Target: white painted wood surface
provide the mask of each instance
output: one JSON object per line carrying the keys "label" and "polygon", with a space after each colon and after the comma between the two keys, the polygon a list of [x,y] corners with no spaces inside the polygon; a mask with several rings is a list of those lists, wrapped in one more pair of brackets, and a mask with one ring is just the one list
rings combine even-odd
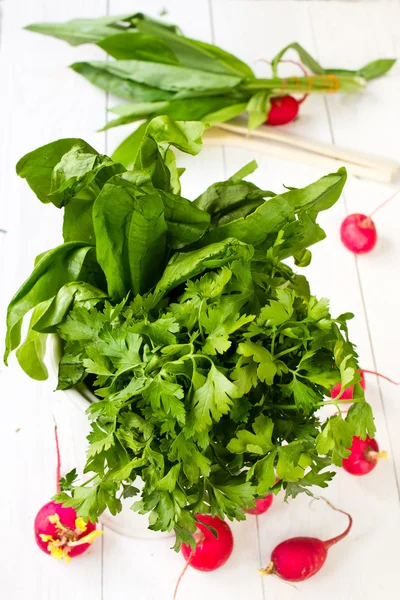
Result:
{"label": "white painted wood surface", "polygon": [[[0,257],[1,262],[0,329],[3,338],[5,308],[11,294],[30,271],[34,255],[59,243],[60,213],[53,207],[39,204],[24,182],[15,176],[14,164],[25,152],[59,137],[81,136],[99,150],[110,152],[131,128],[111,130],[108,135],[95,132],[104,122],[109,99],[65,67],[74,60],[101,57],[102,53],[91,46],[72,48],[65,43],[22,31],[27,23],[143,10],[155,16],[166,7],[169,21],[178,23],[188,35],[219,44],[252,64],[261,75],[268,67],[255,60],[270,57],[286,43],[297,40],[329,66],[359,66],[373,58],[400,55],[400,3],[386,0],[378,3],[306,2],[247,0],[125,0],[2,0],[0,39],[0,224]],[[32,533],[32,522],[37,509],[53,495],[55,465],[53,413],[59,423],[64,461],[70,467],[73,430],[63,395],[52,391],[54,382],[39,384],[28,380],[12,358],[10,368],[0,367],[1,422],[0,427],[1,484],[0,505],[2,540],[0,552],[0,597],[10,600],[121,600],[129,597],[144,600],[170,599],[184,561],[169,549],[170,541],[135,541],[106,530],[88,553],[68,566],[52,561],[36,549]],[[380,241],[372,254],[355,259],[339,242],[339,226],[346,212],[370,212],[397,188],[350,178],[342,200],[320,219],[329,237],[315,248],[312,265],[307,270],[315,294],[330,297],[333,313],[352,311],[357,315],[351,325],[352,338],[358,343],[361,365],[399,379],[399,353],[400,235],[400,197],[375,215]],[[332,599],[371,600],[379,596],[386,600],[398,599],[398,565],[400,449],[400,389],[367,375],[367,396],[374,408],[380,446],[389,450],[389,460],[381,463],[368,477],[357,479],[341,471],[325,495],[355,516],[353,534],[331,551],[326,566],[316,578],[297,587],[306,600]],[[288,600],[299,598],[297,590],[272,577],[261,579],[256,568],[267,565],[272,548],[282,539],[299,534],[328,538],[342,529],[345,520],[317,502],[310,507],[307,497],[285,504],[278,497],[269,513],[233,526],[236,550],[225,567],[208,575],[189,569],[182,583],[179,599]],[[302,107],[301,119],[290,127],[291,131],[323,141],[400,158],[400,65],[388,77],[371,83],[366,93],[350,97],[311,97]],[[198,158],[181,158],[180,163],[191,168],[182,181],[186,197],[193,197],[214,181],[227,176],[254,157],[260,164],[253,180],[267,189],[281,190],[284,183],[300,187],[324,174],[319,169],[250,154],[239,149],[207,148]]]}

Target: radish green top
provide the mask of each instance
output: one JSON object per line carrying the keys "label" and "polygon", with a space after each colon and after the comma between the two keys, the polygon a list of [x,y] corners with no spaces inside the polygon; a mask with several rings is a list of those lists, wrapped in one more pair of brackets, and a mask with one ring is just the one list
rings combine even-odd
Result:
{"label": "radish green top", "polygon": [[[257,167],[254,161],[225,181],[213,184],[192,202],[181,196],[179,174],[171,146],[196,155],[200,150],[204,125],[197,122],[174,122],[160,115],[138,133],[131,171],[77,139],[59,140],[27,154],[16,166],[40,201],[64,209],[63,244],[39,256],[31,275],[9,302],[6,357],[15,348],[21,367],[38,380],[47,377],[43,357],[47,333],[58,333],[63,342],[58,387],[62,390],[87,381],[99,399],[87,408],[91,422],[86,470],[91,481],[81,484],[73,471],[63,479],[57,500],[75,508],[82,519],[94,521],[107,506],[113,514],[121,509],[120,495],[137,498],[133,509],[150,514],[151,529],[176,531],[177,545],[192,542],[196,513],[208,513],[231,519],[245,519],[243,508],[254,508],[256,498],[281,487],[292,497],[316,484],[324,488],[335,474],[327,469],[331,463],[340,465],[354,436],[375,435],[371,409],[364,399],[354,347],[348,338],[347,323],[352,314],[331,317],[327,300],[312,297],[305,275],[298,275],[281,260],[292,257],[300,268],[311,262],[310,246],[326,237],[316,221],[319,212],[330,208],[339,198],[346,179],[344,168],[302,188],[292,188],[280,195],[261,189],[244,179]],[[340,379],[343,391],[354,385],[353,404],[345,418],[340,412],[321,423],[318,411],[322,406],[341,402],[330,397],[330,388]],[[21,326],[24,315],[33,310],[27,339],[21,346]],[[145,482],[141,494],[134,485],[137,475]]]}
{"label": "radish green top", "polygon": [[[28,30],[59,38],[75,46],[90,43],[96,44],[115,60],[77,62],[70,67],[97,87],[128,101],[110,110],[117,116],[106,124],[107,128],[151,118],[158,115],[168,115],[175,120],[200,120],[210,125],[231,119],[244,112],[248,112],[250,130],[266,122],[271,106],[271,97],[294,93],[319,93],[354,92],[363,88],[367,82],[388,72],[396,61],[392,59],[377,59],[356,70],[323,67],[296,41],[282,49],[271,61],[272,77],[258,79],[248,65],[237,57],[214,45],[185,37],[178,27],[138,13],[127,15],[109,16],[96,19],[76,19],[63,23],[41,23],[29,25]],[[278,72],[279,63],[288,50],[295,51],[309,76],[281,78]],[[130,147],[136,141],[128,138],[119,148],[115,159],[130,167]]]}

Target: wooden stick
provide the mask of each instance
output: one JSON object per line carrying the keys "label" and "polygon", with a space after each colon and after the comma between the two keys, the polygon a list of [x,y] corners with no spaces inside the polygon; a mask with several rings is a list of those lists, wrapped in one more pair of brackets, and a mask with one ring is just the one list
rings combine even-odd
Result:
{"label": "wooden stick", "polygon": [[395,173],[389,170],[385,170],[357,164],[307,151],[302,149],[289,146],[268,140],[262,140],[247,136],[234,134],[219,128],[212,128],[207,130],[203,136],[204,144],[210,146],[225,146],[243,148],[253,152],[264,154],[285,160],[289,160],[306,164],[324,169],[330,171],[337,170],[340,166],[345,166],[349,174],[363,178],[384,183],[389,183],[393,180]]}
{"label": "wooden stick", "polygon": [[286,132],[283,132],[280,128],[262,126],[254,130],[249,133],[246,123],[241,119],[235,119],[229,122],[218,124],[217,128],[236,134],[242,135],[247,137],[273,141],[277,142],[323,156],[330,157],[348,163],[352,163],[377,170],[387,171],[394,174],[400,170],[400,164],[393,160],[375,155],[356,151],[309,139]]}

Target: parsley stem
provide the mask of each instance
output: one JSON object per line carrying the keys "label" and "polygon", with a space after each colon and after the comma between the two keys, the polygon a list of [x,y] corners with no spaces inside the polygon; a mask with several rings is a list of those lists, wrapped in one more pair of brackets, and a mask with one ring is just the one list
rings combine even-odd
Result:
{"label": "parsley stem", "polygon": [[201,316],[203,308],[204,299],[202,299],[200,304],[198,316],[198,325],[201,338],[204,344],[204,336],[201,321]]}
{"label": "parsley stem", "polygon": [[295,346],[285,350],[275,355],[274,354],[274,358],[278,358],[295,350],[303,346],[301,345],[303,344],[299,344]]}
{"label": "parsley stem", "polygon": [[208,356],[203,354],[196,353],[198,354],[193,354],[192,358],[202,358],[208,360],[213,366],[214,364],[214,363],[212,359]]}
{"label": "parsley stem", "polygon": [[275,343],[276,335],[276,328],[275,326],[272,334],[271,349],[271,353],[274,358]]}
{"label": "parsley stem", "polygon": [[[319,402],[314,404],[314,407],[320,407],[332,405],[337,407],[339,411],[338,404],[350,404],[364,402],[366,401],[363,399],[359,399],[343,400],[338,403],[335,398],[335,401],[325,401]],[[263,407],[267,408],[271,408],[289,410],[298,410],[295,404],[290,405],[272,404],[264,404]]]}
{"label": "parsley stem", "polygon": [[94,479],[98,478],[98,474],[95,475],[84,482],[80,484],[80,487],[84,487],[85,486],[89,483],[91,483]]}

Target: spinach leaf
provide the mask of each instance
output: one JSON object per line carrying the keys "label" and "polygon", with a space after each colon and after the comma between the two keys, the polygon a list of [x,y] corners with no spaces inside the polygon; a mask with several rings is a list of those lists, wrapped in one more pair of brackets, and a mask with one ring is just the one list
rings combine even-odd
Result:
{"label": "spinach leaf", "polygon": [[217,243],[212,244],[200,249],[183,253],[178,252],[173,255],[159,280],[155,289],[155,297],[159,298],[188,279],[200,274],[208,269],[220,267],[234,261],[242,258],[249,261],[253,254],[252,247],[233,238],[229,238]]}
{"label": "spinach leaf", "polygon": [[359,76],[366,80],[370,80],[383,75],[387,73],[392,67],[396,63],[396,59],[379,59],[371,62],[359,69],[353,69],[355,70],[331,68],[325,69],[299,44],[295,42],[285,47],[275,56],[271,62],[272,69],[274,76],[278,76],[277,71],[278,66],[284,55],[288,50],[292,49],[296,51],[302,63],[314,73],[318,75],[330,74],[339,75],[348,75]]}
{"label": "spinach leaf", "polygon": [[171,145],[182,151],[193,155],[198,153],[201,149],[202,145],[201,137],[205,128],[203,124],[198,122],[174,122],[167,116],[155,118],[150,122],[142,139],[136,157],[134,168],[138,170],[148,172],[151,176],[154,187],[176,193],[180,193],[179,172],[176,166],[175,156],[170,147]]}
{"label": "spinach leaf", "polygon": [[110,121],[102,128],[103,131],[120,125],[138,121],[155,114],[164,114],[165,110],[170,104],[166,101],[162,101],[158,102],[141,102],[129,104],[122,104],[115,107],[110,111],[118,115],[118,118]]}
{"label": "spinach leaf", "polygon": [[136,199],[129,232],[129,260],[131,283],[131,288],[134,294],[142,294],[149,291],[159,279],[165,265],[166,253],[167,226],[165,221],[163,201],[155,195]]}
{"label": "spinach leaf", "polygon": [[163,41],[181,65],[194,69],[208,71],[212,73],[238,75],[242,77],[251,77],[254,75],[247,65],[232,55],[210,44],[200,43],[195,40],[179,35],[177,35],[153,22],[145,21],[141,21],[137,23],[139,31],[150,34]]}
{"label": "spinach leaf", "polygon": [[164,205],[164,214],[168,229],[168,243],[171,248],[178,249],[195,242],[201,238],[209,226],[210,222],[210,216],[205,212],[200,210],[189,200],[162,190],[158,190]]}
{"label": "spinach leaf", "polygon": [[294,212],[289,203],[281,197],[278,196],[265,202],[254,209],[251,213],[246,216],[235,219],[225,223],[220,223],[205,234],[201,240],[201,244],[203,245],[220,241],[224,239],[233,237],[245,243],[256,246],[262,243],[270,233],[279,231],[290,219],[294,217]]}
{"label": "spinach leaf", "polygon": [[41,201],[45,203],[52,202],[56,207],[61,208],[65,207],[63,227],[63,233],[64,241],[79,241],[94,244],[94,233],[92,219],[92,212],[93,202],[99,193],[105,182],[114,175],[126,171],[123,166],[100,154],[84,141],[79,139],[71,139],[53,143],[42,147],[24,156],[17,165],[17,174],[27,179],[28,183]]}
{"label": "spinach leaf", "polygon": [[278,77],[278,71],[277,71],[279,63],[288,50],[292,49],[296,51],[300,59],[304,66],[308,68],[314,73],[320,75],[326,73],[326,70],[297,42],[293,42],[284,47],[271,61],[271,66],[274,77]]}
{"label": "spinach leaf", "polygon": [[12,299],[8,307],[7,316],[6,348],[4,358],[6,365],[9,353],[19,345],[21,338],[21,329],[23,318],[28,312],[42,302],[54,296],[64,284],[79,280],[83,269],[85,260],[89,252],[93,251],[93,247],[79,242],[69,242],[43,254],[31,274]]}
{"label": "spinach leaf", "polygon": [[[275,249],[275,255],[282,259],[288,258],[290,256],[294,256],[297,266],[307,266],[311,259],[311,255],[304,252],[308,247],[326,238],[325,233],[318,225],[315,221],[315,216],[311,214],[311,211],[302,211],[299,215],[297,220],[292,221],[283,227],[280,233],[279,244]],[[268,243],[264,246],[268,249]]]}
{"label": "spinach leaf", "polygon": [[347,178],[347,174],[346,169],[342,167],[335,173],[330,174],[321,178],[315,182],[303,188],[292,189],[289,191],[280,195],[280,197],[285,199],[293,208],[297,212],[304,210],[308,211],[312,214],[316,214],[321,211],[326,210],[335,204],[340,196]]}
{"label": "spinach leaf", "polygon": [[[190,98],[190,100],[176,98],[169,101],[162,102],[140,103],[133,103],[118,105],[110,111],[120,115],[117,119],[110,121],[103,129],[108,129],[123,124],[135,122],[145,117],[166,115],[172,119],[178,119],[181,121],[203,121],[205,124],[210,125],[223,120],[227,120],[227,114],[231,118],[240,114],[246,107],[246,103],[240,105],[236,104],[237,99],[226,96],[217,95],[206,97],[203,96]],[[240,111],[238,107],[242,107]]]}
{"label": "spinach leaf", "polygon": [[120,60],[131,60],[154,61],[166,64],[172,64],[179,65],[180,62],[175,55],[162,40],[154,36],[138,31],[118,33],[102,39],[96,44],[114,58]]}
{"label": "spinach leaf", "polygon": [[[246,102],[242,103],[229,103],[228,105],[206,114],[200,117],[203,122],[210,126],[212,126],[222,122],[230,120],[238,116],[245,111],[247,107],[247,103]],[[170,104],[170,107],[177,102],[176,100],[175,102]],[[201,99],[198,100],[201,102]]]}
{"label": "spinach leaf", "polygon": [[69,151],[77,144],[83,141],[76,138],[68,138],[66,139],[61,139],[41,147],[27,154],[19,160],[16,166],[16,171],[19,176],[26,179],[28,184],[41,202],[46,203],[51,201],[48,197],[51,188],[52,176],[54,168],[60,161],[63,155]]}
{"label": "spinach leaf", "polygon": [[239,75],[241,75],[246,78],[252,79],[255,77],[253,72],[251,68],[245,63],[237,57],[214,45],[209,44],[205,42],[197,40],[192,40],[193,43],[199,47],[205,49],[222,63],[229,67],[233,71]]}
{"label": "spinach leaf", "polygon": [[124,165],[126,169],[133,169],[140,146],[147,129],[148,123],[146,122],[142,124],[125,139],[116,149],[112,155],[113,160]]}
{"label": "spinach leaf", "polygon": [[[310,245],[324,239],[325,234],[314,221],[318,212],[330,208],[339,198],[347,177],[346,169],[342,168],[336,173],[328,175],[304,188],[291,190],[266,201],[262,198],[269,194],[248,183],[236,179],[247,174],[247,170],[222,183],[212,186],[194,202],[197,206],[213,213],[211,229],[203,236],[200,243],[204,245],[222,240],[229,237],[235,237],[243,242],[257,246],[267,240],[266,248],[274,243],[274,235],[283,230],[278,256],[283,259],[301,252]],[[295,213],[303,214],[306,210],[308,215],[296,220]]]}
{"label": "spinach leaf", "polygon": [[[123,79],[169,92],[174,92],[182,90],[207,91],[211,90],[214,92],[234,89],[243,79],[235,75],[214,73],[203,70],[161,63],[135,60],[118,60],[120,61],[104,62],[99,61],[84,63],[79,63],[93,68],[100,72],[116,76]],[[74,64],[73,69],[77,70]]]}
{"label": "spinach leaf", "polygon": [[226,181],[213,184],[202,194],[194,201],[195,205],[202,210],[209,213],[212,217],[214,226],[221,225],[240,216],[245,217],[259,206],[263,204],[264,198],[268,197],[275,196],[273,192],[262,190],[251,182],[243,181],[242,178],[253,172],[257,165],[251,162],[250,171],[246,170],[240,171]]}
{"label": "spinach leaf", "polygon": [[358,72],[360,76],[367,80],[367,81],[381,76],[387,73],[397,61],[397,59],[379,59],[369,63],[360,69]]}
{"label": "spinach leaf", "polygon": [[167,226],[165,222],[163,202],[158,196],[144,196],[133,184],[117,175],[106,184],[94,203],[93,214],[97,248],[97,258],[106,276],[109,295],[115,298],[123,298],[132,290],[136,294],[148,291],[157,280],[165,265],[166,241]]}
{"label": "spinach leaf", "polygon": [[20,345],[16,352],[16,355],[19,365],[28,376],[36,380],[41,381],[46,380],[48,376],[48,371],[44,361],[46,347],[47,335],[38,332],[33,329],[34,325],[47,309],[50,301],[46,301],[34,307],[27,335],[24,343]]}
{"label": "spinach leaf", "polygon": [[127,22],[136,15],[123,15],[117,16],[113,15],[94,19],[74,19],[65,23],[39,23],[30,25],[26,27],[27,30],[58,38],[65,41],[74,46],[76,46],[87,43],[95,43],[119,29],[124,30],[126,26],[122,23]]}
{"label": "spinach leaf", "polygon": [[249,130],[255,129],[266,121],[269,112],[271,108],[271,95],[269,91],[261,90],[255,93],[250,99],[248,103],[246,108],[249,115],[249,119],[248,124]]}
{"label": "spinach leaf", "polygon": [[79,303],[89,306],[97,304],[101,300],[107,299],[107,295],[104,291],[100,290],[89,284],[84,282],[78,281],[65,284],[50,301],[47,301],[47,305],[40,316],[31,324],[31,328],[36,332],[47,333],[55,332],[57,327],[64,319],[73,305]]}
{"label": "spinach leaf", "polygon": [[173,92],[158,88],[157,86],[150,86],[114,72],[110,72],[107,68],[107,63],[85,62],[76,62],[69,67],[82,76],[95,86],[109,93],[131,101],[148,102],[164,100],[168,100],[174,96]]}
{"label": "spinach leaf", "polygon": [[359,70],[335,69],[331,69],[330,72],[337,75],[358,75],[367,81],[381,76],[387,73],[397,61],[397,59],[379,59],[369,63],[360,69]]}

